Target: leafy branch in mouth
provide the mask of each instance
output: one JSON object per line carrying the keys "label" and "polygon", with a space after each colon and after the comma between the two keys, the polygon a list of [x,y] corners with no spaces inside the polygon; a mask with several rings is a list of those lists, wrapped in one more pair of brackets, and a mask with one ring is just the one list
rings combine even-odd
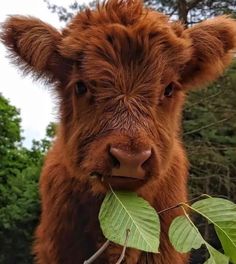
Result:
{"label": "leafy branch in mouth", "polygon": [[[128,247],[133,248],[152,253],[159,253],[158,251],[160,240],[160,226],[159,215],[179,207],[183,209],[184,214],[173,219],[169,231],[169,238],[172,244],[177,251],[183,253],[190,252],[192,248],[197,249],[205,245],[211,257],[203,264],[215,263],[213,264],[228,264],[230,260],[232,263],[236,264],[236,204],[225,199],[219,198],[214,198],[205,194],[199,196],[187,202],[183,202],[160,211],[158,213],[143,199],[135,193],[126,191],[115,191],[111,189],[107,194],[100,209],[99,216],[100,225],[104,235],[108,239],[103,245],[94,255],[84,262],[84,264],[89,264],[96,260],[108,247],[111,241],[124,247],[116,263],[119,264],[125,259],[125,254]],[[198,214],[207,219],[208,223],[214,225],[216,232],[224,250],[225,255],[213,248],[202,236],[187,213],[186,208],[193,212]]]}

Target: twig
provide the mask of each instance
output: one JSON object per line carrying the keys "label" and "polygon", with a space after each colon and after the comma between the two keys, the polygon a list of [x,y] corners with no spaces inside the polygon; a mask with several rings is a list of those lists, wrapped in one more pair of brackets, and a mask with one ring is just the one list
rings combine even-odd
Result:
{"label": "twig", "polygon": [[231,118],[224,118],[224,119],[211,123],[205,126],[201,127],[197,129],[195,129],[191,131],[185,133],[182,135],[186,135],[193,134],[202,130],[206,128],[208,128],[215,125],[226,121],[230,119]]}
{"label": "twig", "polygon": [[128,239],[130,231],[130,229],[127,229],[126,232],[126,237],[123,249],[121,254],[117,262],[116,263],[116,264],[120,264],[123,260],[124,259],[127,246]]}
{"label": "twig", "polygon": [[172,12],[168,14],[169,18],[170,16],[171,18],[178,9],[177,6],[174,6]]}
{"label": "twig", "polygon": [[172,206],[168,208],[162,210],[156,213],[161,214],[172,209],[174,209],[179,207],[183,204],[181,203],[178,204],[173,206]]}
{"label": "twig", "polygon": [[201,1],[202,0],[194,0],[190,1],[187,3],[188,9],[188,11],[196,7]]}
{"label": "twig", "polygon": [[188,203],[186,204],[191,203],[199,199],[200,198],[205,197],[209,198],[212,197],[206,194],[203,194],[186,202],[182,202],[178,204],[162,210],[156,213],[161,214],[172,209],[173,209],[183,206],[183,204]]}
{"label": "twig", "polygon": [[188,105],[187,104],[186,109],[192,110],[191,109],[192,107],[206,101],[209,101],[207,100],[214,98],[212,97],[216,97],[223,93],[223,91],[219,91],[221,92],[218,92],[214,94],[204,98],[199,101],[196,102]]}
{"label": "twig", "polygon": [[195,176],[197,177],[193,176],[190,176],[190,180],[202,180],[200,181],[213,178],[217,178],[224,177],[224,175],[220,176],[222,175],[215,174],[217,175],[213,175],[201,176]]}
{"label": "twig", "polygon": [[84,263],[82,264],[89,264],[95,261],[105,250],[109,245],[110,241],[108,239],[96,253],[95,251],[95,254],[91,256],[88,260],[84,261]]}

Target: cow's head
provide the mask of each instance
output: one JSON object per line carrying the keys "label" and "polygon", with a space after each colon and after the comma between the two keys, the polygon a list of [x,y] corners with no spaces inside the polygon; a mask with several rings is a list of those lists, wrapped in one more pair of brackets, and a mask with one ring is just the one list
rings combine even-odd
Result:
{"label": "cow's head", "polygon": [[189,29],[184,29],[180,23],[171,23],[165,15],[145,9],[139,1],[110,0],[93,11],[87,10],[76,15],[66,28],[61,32],[37,19],[29,17],[13,16],[5,22],[2,34],[2,40],[9,49],[13,58],[24,70],[32,72],[37,77],[44,77],[55,83],[55,89],[60,101],[60,128],[58,134],[58,139],[64,160],[74,177],[78,177],[81,182],[90,182],[94,192],[105,191],[109,184],[116,188],[132,189],[141,188],[147,184],[162,179],[177,155],[183,155],[179,150],[180,117],[186,91],[194,87],[202,85],[217,78],[229,63],[232,56],[231,50],[235,47],[236,23],[228,17],[220,17],[203,22]]}

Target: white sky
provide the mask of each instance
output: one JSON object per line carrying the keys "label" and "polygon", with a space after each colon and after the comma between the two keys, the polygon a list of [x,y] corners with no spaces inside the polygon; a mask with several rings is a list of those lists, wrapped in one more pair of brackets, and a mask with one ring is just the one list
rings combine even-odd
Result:
{"label": "white sky", "polygon": [[[39,140],[45,136],[45,130],[50,121],[56,121],[57,112],[55,108],[55,103],[47,88],[38,82],[34,82],[28,77],[23,77],[16,67],[8,62],[10,61],[6,57],[6,49],[0,42],[0,64],[1,78],[0,93],[10,100],[10,103],[20,109],[22,121],[23,136],[25,137],[24,145],[30,147],[33,138]],[[7,15],[11,15],[15,14],[36,16],[42,20],[51,24],[55,27],[58,28],[62,27],[62,23],[60,23],[57,15],[50,12],[47,8],[47,4],[42,1],[44,0],[0,0],[0,22],[2,22],[6,19]],[[65,7],[74,2],[73,0],[51,0],[51,3],[64,6]]]}

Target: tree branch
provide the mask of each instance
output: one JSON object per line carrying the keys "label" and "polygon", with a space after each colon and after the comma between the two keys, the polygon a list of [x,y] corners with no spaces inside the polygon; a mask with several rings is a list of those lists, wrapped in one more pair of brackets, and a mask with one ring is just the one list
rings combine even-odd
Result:
{"label": "tree branch", "polygon": [[206,128],[208,128],[215,125],[226,121],[230,119],[231,118],[225,118],[216,122],[211,123],[205,126],[201,127],[197,129],[195,129],[191,131],[185,133],[182,135],[188,135],[193,134],[202,130]]}
{"label": "tree branch", "polygon": [[208,100],[218,96],[224,93],[225,93],[225,92],[221,90],[221,91],[218,92],[207,97],[203,98],[200,100],[192,104],[188,105],[186,105],[186,108],[192,108],[194,106],[206,101],[208,101]]}
{"label": "tree branch", "polygon": [[179,20],[182,21],[182,22],[185,26],[186,28],[188,24],[188,16],[187,1],[185,0],[178,0],[177,2],[177,6],[178,10]]}
{"label": "tree branch", "polygon": [[194,0],[187,2],[187,5],[188,11],[194,8],[201,2],[203,1],[201,0]]}
{"label": "tree branch", "polygon": [[172,17],[174,14],[178,9],[178,7],[176,6],[174,6],[172,12],[168,14],[166,14],[170,17]]}
{"label": "tree branch", "polygon": [[98,251],[87,260],[83,262],[85,263],[82,264],[89,264],[95,261],[105,250],[108,246],[109,246],[110,242],[111,241],[107,240]]}
{"label": "tree branch", "polygon": [[156,213],[161,214],[165,212],[179,207],[183,205],[184,204],[192,203],[192,202],[196,201],[201,198],[206,197],[210,198],[212,196],[210,196],[206,194],[203,194],[190,200],[185,202],[181,202],[175,205],[168,208],[162,210]]}
{"label": "tree branch", "polygon": [[126,232],[126,237],[123,249],[121,254],[117,262],[116,263],[116,264],[120,264],[123,260],[124,259],[127,246],[128,239],[130,231],[130,229],[127,229]]}

